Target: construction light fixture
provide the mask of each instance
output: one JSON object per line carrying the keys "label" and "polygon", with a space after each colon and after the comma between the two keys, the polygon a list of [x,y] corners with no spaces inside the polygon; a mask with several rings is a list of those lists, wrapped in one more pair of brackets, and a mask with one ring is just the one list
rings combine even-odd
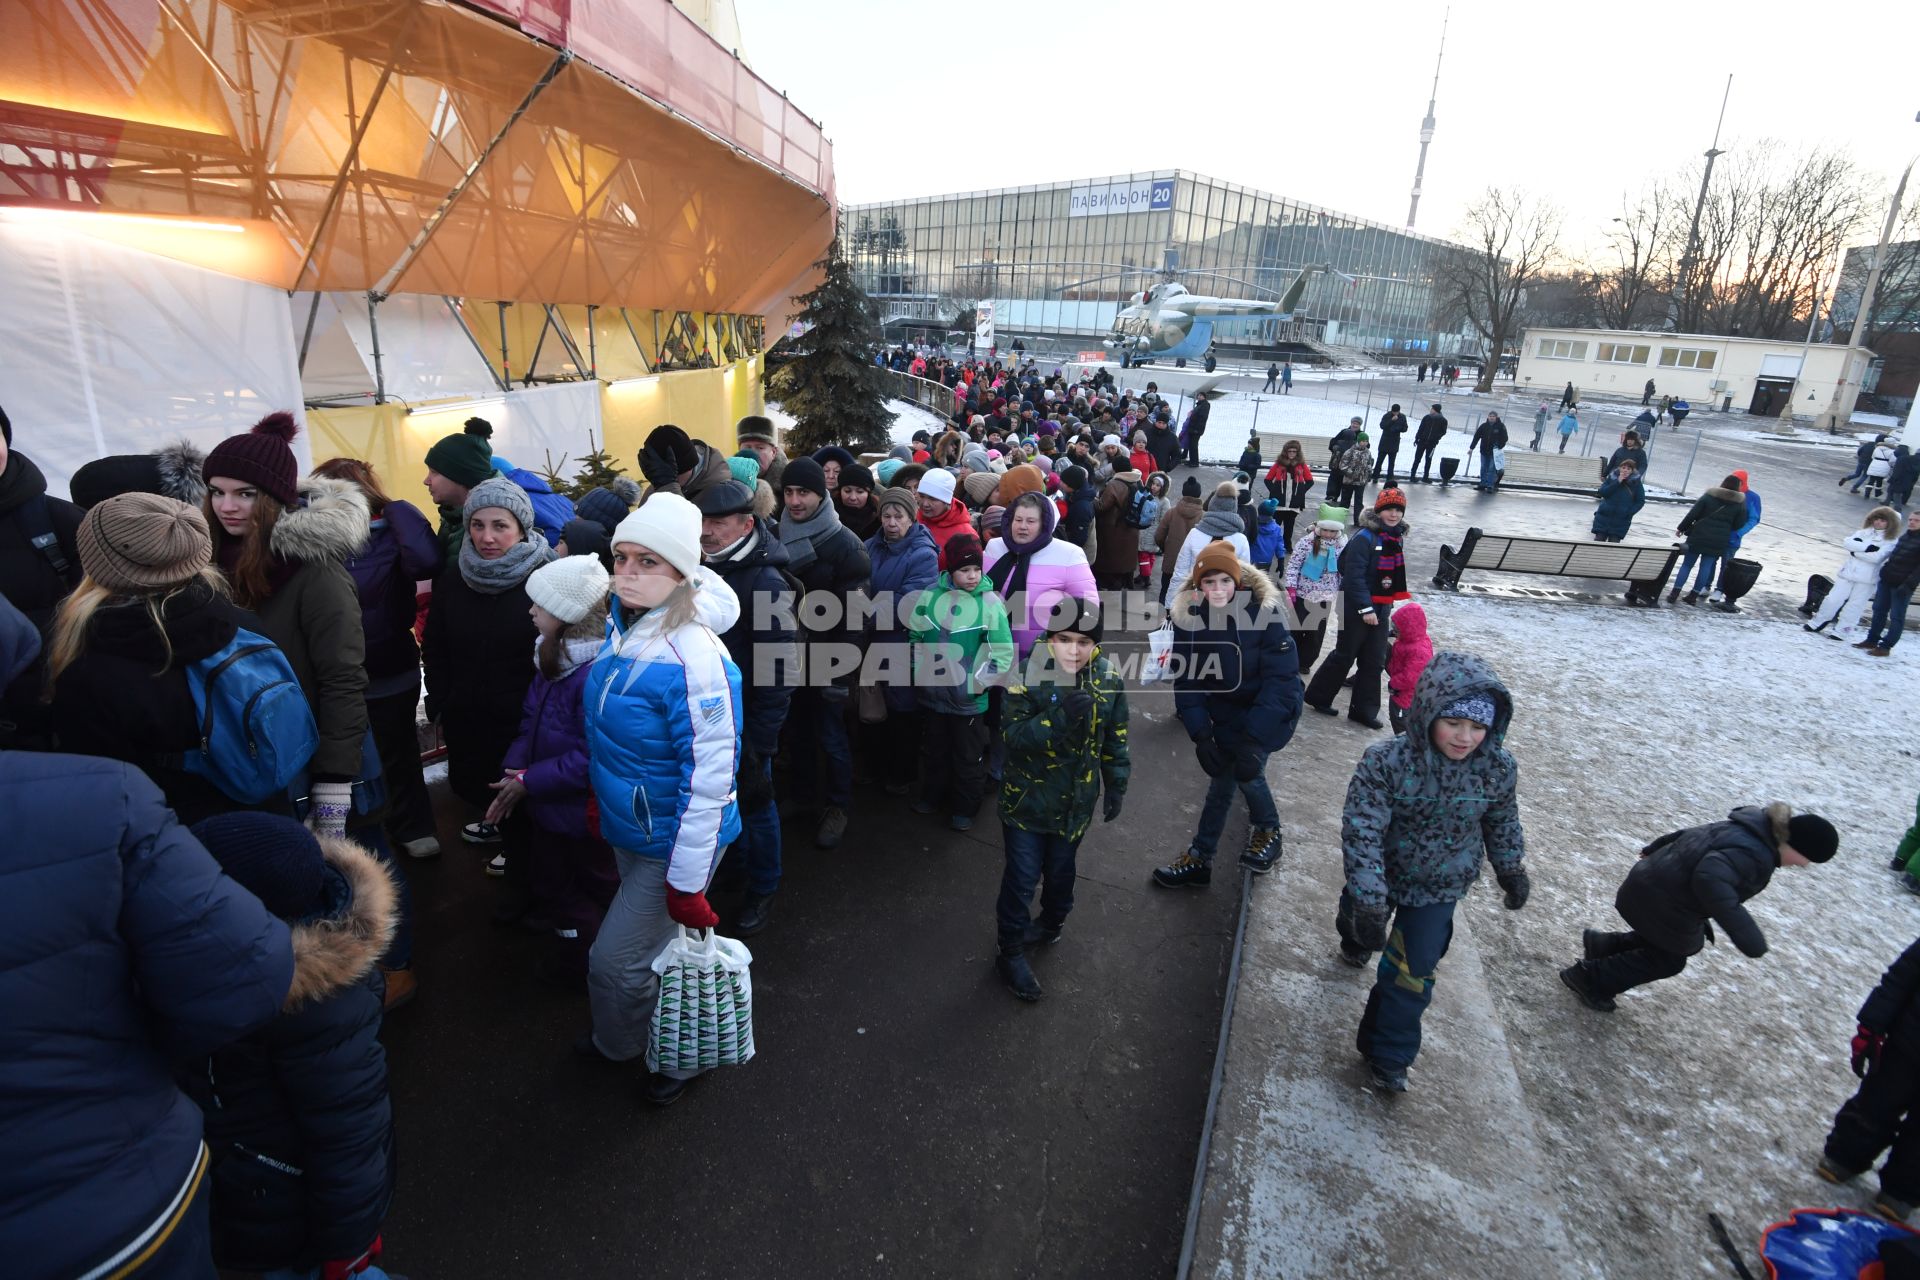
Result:
{"label": "construction light fixture", "polygon": [[60,221],[72,226],[94,221],[134,224],[145,227],[168,229],[199,230],[244,234],[247,228],[241,223],[174,217],[164,215],[123,213],[81,208],[63,208],[27,205],[0,206],[0,212],[11,220],[34,221]]}
{"label": "construction light fixture", "polygon": [[492,397],[413,405],[408,405],[406,411],[410,415],[428,415],[484,409],[500,409],[507,405],[504,397]]}
{"label": "construction light fixture", "polygon": [[659,377],[658,373],[624,378],[606,383],[607,389],[611,391],[656,382]]}

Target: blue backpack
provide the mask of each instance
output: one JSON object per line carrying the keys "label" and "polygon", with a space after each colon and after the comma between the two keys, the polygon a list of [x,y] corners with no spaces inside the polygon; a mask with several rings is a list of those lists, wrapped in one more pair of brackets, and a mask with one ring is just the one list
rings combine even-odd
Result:
{"label": "blue backpack", "polygon": [[305,696],[284,653],[269,639],[242,628],[227,646],[185,668],[189,687],[199,720],[200,746],[182,753],[180,768],[209,780],[233,799],[252,805],[282,793],[308,763],[318,745],[317,727]]}

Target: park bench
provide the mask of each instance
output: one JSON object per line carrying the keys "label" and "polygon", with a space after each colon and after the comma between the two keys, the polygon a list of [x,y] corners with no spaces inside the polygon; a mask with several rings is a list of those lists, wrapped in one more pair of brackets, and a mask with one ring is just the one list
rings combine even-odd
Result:
{"label": "park bench", "polygon": [[1538,537],[1485,534],[1478,526],[1468,530],[1458,551],[1444,544],[1440,551],[1440,566],[1432,585],[1442,590],[1458,590],[1460,576],[1467,569],[1515,573],[1626,581],[1634,585],[1634,594],[1645,597],[1667,580],[1680,553],[1678,545],[1639,545]]}

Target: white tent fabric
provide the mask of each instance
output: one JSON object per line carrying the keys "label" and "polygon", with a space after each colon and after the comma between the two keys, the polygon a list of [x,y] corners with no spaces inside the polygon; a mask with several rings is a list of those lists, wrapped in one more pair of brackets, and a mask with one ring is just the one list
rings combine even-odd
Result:
{"label": "white tent fabric", "polygon": [[[16,444],[43,469],[53,492],[63,496],[74,469],[99,455],[145,452],[166,440],[185,436],[205,448],[248,427],[267,413],[282,408],[301,416],[302,395],[289,313],[284,292],[57,227],[0,220],[0,292],[9,302],[0,312],[0,399],[14,425]],[[303,466],[308,465],[303,434],[295,444]]]}
{"label": "white tent fabric", "polygon": [[[310,347],[302,376],[308,399],[318,400],[347,392],[373,393],[374,335],[377,320],[381,371],[387,400],[409,405],[430,400],[498,394],[493,375],[443,298],[432,295],[394,294],[379,304],[371,320],[365,295],[334,292],[325,296],[316,326],[316,340],[329,321],[342,327],[358,360],[357,377],[335,340],[330,351]],[[296,344],[310,310],[312,294],[294,295],[290,308]]]}

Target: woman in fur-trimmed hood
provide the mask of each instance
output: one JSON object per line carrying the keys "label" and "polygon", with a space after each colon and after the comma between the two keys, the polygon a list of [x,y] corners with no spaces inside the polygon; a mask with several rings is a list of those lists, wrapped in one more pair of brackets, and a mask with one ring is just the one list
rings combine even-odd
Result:
{"label": "woman in fur-trimmed hood", "polygon": [[238,812],[207,820],[191,829],[224,871],[290,926],[295,960],[292,985],[280,1015],[259,1030],[175,1069],[179,1085],[202,1110],[211,1162],[213,1253],[217,1266],[246,1271],[289,1269],[303,1273],[375,1252],[394,1184],[393,1124],[384,1052],[379,1040],[384,985],[378,964],[394,933],[399,913],[397,888],[387,868],[347,838],[314,835],[290,819]]}
{"label": "woman in fur-trimmed hood", "polygon": [[1208,884],[1211,866],[1236,790],[1246,798],[1250,826],[1249,843],[1240,860],[1259,874],[1269,870],[1282,852],[1278,814],[1265,774],[1268,757],[1291,741],[1303,707],[1297,650],[1290,635],[1284,594],[1264,572],[1242,560],[1228,541],[1221,539],[1201,549],[1184,586],[1173,597],[1171,615],[1174,631],[1169,670],[1173,677],[1176,714],[1192,741],[1198,762],[1210,781],[1195,834],[1184,854],[1154,872],[1154,881],[1163,887]]}
{"label": "woman in fur-trimmed hood", "polygon": [[289,413],[270,414],[250,432],[224,440],[209,455],[203,469],[208,487],[205,505],[217,565],[231,586],[235,602],[255,615],[261,632],[284,651],[311,705],[319,731],[319,744],[311,763],[315,804],[348,804],[350,784],[360,774],[362,750],[367,731],[365,647],[357,589],[344,565],[369,539],[369,508],[364,494],[352,482],[315,477],[300,479],[290,444],[298,429]]}

